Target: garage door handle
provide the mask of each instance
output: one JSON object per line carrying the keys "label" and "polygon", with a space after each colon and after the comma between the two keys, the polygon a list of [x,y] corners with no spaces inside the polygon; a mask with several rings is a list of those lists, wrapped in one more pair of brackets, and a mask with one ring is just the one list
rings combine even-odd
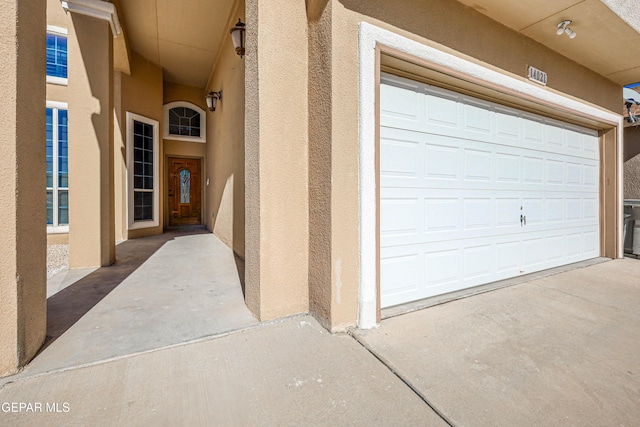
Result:
{"label": "garage door handle", "polygon": [[526,226],[526,216],[521,214],[520,218],[521,226],[522,228],[522,226]]}
{"label": "garage door handle", "polygon": [[523,225],[523,219],[524,217],[521,213],[520,218],[521,228]]}

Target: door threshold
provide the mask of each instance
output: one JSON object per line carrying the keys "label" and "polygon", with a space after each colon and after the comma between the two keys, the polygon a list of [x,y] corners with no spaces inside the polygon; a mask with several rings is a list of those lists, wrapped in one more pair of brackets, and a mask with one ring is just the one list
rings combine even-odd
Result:
{"label": "door threshold", "polygon": [[452,292],[398,305],[381,309],[381,318],[382,320],[416,311],[434,306],[469,297],[475,295],[500,289],[569,271],[590,266],[604,262],[611,261],[611,258],[601,257],[590,259],[536,272],[530,273],[515,277]]}
{"label": "door threshold", "polygon": [[178,231],[191,230],[202,229],[206,228],[206,226],[202,224],[187,224],[189,225],[185,225],[165,226],[163,229],[164,232],[173,231]]}

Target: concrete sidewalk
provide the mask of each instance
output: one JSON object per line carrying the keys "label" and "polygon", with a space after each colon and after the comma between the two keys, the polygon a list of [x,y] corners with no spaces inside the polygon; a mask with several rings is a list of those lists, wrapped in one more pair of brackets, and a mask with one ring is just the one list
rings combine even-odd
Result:
{"label": "concrete sidewalk", "polygon": [[0,413],[0,425],[23,426],[116,426],[237,426],[270,425],[274,426],[303,425],[446,425],[421,399],[365,349],[348,335],[330,335],[312,317],[304,316],[264,325],[230,335],[142,354],[92,366],[21,379],[6,385],[0,392],[0,402],[40,402],[46,410],[46,403],[57,403],[62,412]]}
{"label": "concrete sidewalk", "polygon": [[[640,261],[626,259],[607,262],[527,282],[384,320],[379,329],[331,335],[311,317],[303,316],[250,326],[240,330],[86,366],[29,374],[0,381],[0,425],[24,426],[41,425],[172,425],[276,425],[381,425],[537,426],[544,425],[636,425],[640,415],[640,312]],[[41,404],[42,411],[12,413],[12,404]]]}

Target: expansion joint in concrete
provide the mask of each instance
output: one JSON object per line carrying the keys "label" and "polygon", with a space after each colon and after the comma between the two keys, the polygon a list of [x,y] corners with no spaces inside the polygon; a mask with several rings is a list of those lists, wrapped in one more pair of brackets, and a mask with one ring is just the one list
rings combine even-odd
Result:
{"label": "expansion joint in concrete", "polygon": [[353,331],[353,329],[349,329],[348,334],[358,343],[382,364],[395,376],[401,381],[410,389],[432,410],[448,425],[452,427],[455,427],[455,424],[431,402],[429,400],[419,389],[412,384],[410,380],[398,372],[388,360],[368,346],[364,340],[360,339]]}

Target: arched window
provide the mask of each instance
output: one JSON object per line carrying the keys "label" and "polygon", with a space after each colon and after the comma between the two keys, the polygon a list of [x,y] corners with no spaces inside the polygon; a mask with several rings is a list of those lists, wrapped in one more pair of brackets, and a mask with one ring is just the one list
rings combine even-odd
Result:
{"label": "arched window", "polygon": [[196,142],[206,142],[206,116],[205,111],[193,104],[182,101],[178,101],[164,105],[164,138],[178,140]]}

